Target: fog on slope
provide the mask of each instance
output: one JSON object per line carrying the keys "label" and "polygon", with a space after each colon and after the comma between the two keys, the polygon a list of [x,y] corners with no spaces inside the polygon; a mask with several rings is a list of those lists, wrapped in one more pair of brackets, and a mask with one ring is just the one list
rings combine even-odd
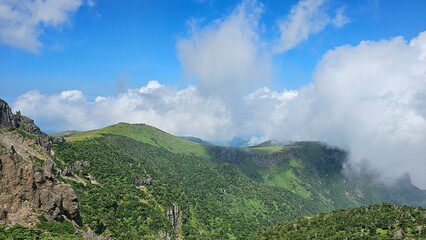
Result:
{"label": "fog on slope", "polygon": [[[389,182],[409,173],[414,184],[422,189],[426,188],[426,67],[426,32],[422,32],[419,36],[408,42],[401,37],[376,42],[368,41],[362,42],[357,46],[343,46],[328,52],[322,59],[318,65],[311,85],[298,91],[297,97],[287,100],[277,101],[273,103],[274,110],[271,115],[280,120],[274,122],[266,121],[263,125],[263,130],[267,136],[278,138],[309,139],[320,140],[341,147],[350,151],[350,159],[353,166],[364,162],[381,173],[381,179]],[[271,101],[271,97],[264,93],[263,98]]]}

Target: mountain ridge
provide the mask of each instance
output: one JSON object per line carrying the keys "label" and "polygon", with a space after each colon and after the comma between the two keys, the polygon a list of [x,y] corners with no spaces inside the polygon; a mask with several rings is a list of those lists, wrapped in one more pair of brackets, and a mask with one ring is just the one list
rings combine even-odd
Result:
{"label": "mountain ridge", "polygon": [[[209,145],[196,145],[204,148],[205,155],[200,156],[191,151],[183,152],[174,150],[168,141],[145,142],[152,139],[150,135],[129,136],[130,129],[154,129],[156,133],[170,135],[146,125],[122,124],[119,131],[110,131],[96,132],[96,137],[80,138],[67,144],[56,145],[57,156],[70,166],[81,159],[86,159],[91,165],[83,172],[74,173],[84,180],[85,187],[77,182],[71,183],[82,197],[83,207],[83,214],[91,226],[95,226],[101,222],[105,227],[97,230],[99,234],[109,228],[114,236],[121,236],[119,232],[128,230],[120,228],[113,222],[105,220],[118,216],[100,215],[99,210],[95,215],[86,209],[98,209],[99,202],[91,202],[83,193],[89,188],[96,195],[103,196],[102,186],[121,186],[116,190],[117,194],[124,189],[129,193],[137,189],[142,189],[144,196],[135,191],[130,197],[146,203],[161,217],[157,221],[173,221],[166,213],[175,205],[179,207],[180,228],[173,228],[176,224],[157,227],[171,236],[183,236],[190,239],[201,238],[221,239],[231,236],[241,239],[248,237],[253,231],[282,220],[291,220],[303,215],[310,215],[344,208],[390,201],[403,204],[410,199],[396,199],[399,195],[412,196],[419,193],[415,200],[424,199],[425,193],[415,188],[405,192],[393,189],[387,190],[380,184],[374,182],[370,176],[361,174],[348,177],[342,171],[347,158],[347,153],[337,148],[318,142],[294,142],[289,145],[279,146],[259,146],[240,148]],[[156,236],[160,233],[147,225],[149,235]],[[98,184],[93,185],[85,175],[89,174]],[[139,234],[136,231],[118,238],[128,237]],[[103,206],[107,206],[112,199],[105,198]],[[118,208],[125,209],[127,204],[121,203]],[[152,133],[140,130],[139,134]],[[110,178],[121,180],[111,182]],[[162,139],[158,135],[153,139]],[[142,210],[145,206],[137,206]]]}
{"label": "mountain ridge", "polygon": [[204,148],[201,144],[177,137],[155,127],[143,123],[133,124],[132,124],[122,122],[102,128],[83,132],[79,132],[64,138],[69,142],[81,141],[92,138],[99,137],[103,134],[110,134],[123,136],[131,138],[137,141],[143,142],[152,145],[152,146],[163,147],[175,153],[195,154],[201,157],[205,157],[205,153]]}
{"label": "mountain ridge", "polygon": [[[347,161],[347,153],[343,150],[318,141],[305,141],[299,142],[291,141],[281,142],[274,140],[270,140],[258,145],[247,147],[226,147],[214,145],[204,145],[174,136],[159,129],[145,124],[138,124],[118,123],[101,129],[78,133],[66,138],[67,140],[78,141],[92,137],[98,137],[104,134],[113,134],[128,137],[158,147],[162,147],[175,153],[186,154],[193,154],[196,156],[211,159],[216,162],[226,163],[227,162],[232,164],[239,168],[244,174],[253,180],[259,182],[259,181],[271,186],[278,186],[283,187],[291,191],[296,191],[295,189],[303,189],[296,183],[302,181],[298,176],[303,172],[307,172],[301,175],[302,179],[307,177],[313,173],[317,174],[321,174],[325,177],[330,174],[343,175],[343,166]],[[421,199],[426,198],[426,192],[419,189],[412,185],[410,179],[405,178],[405,180],[401,180],[392,186],[387,186],[375,180],[368,184],[382,190],[380,194],[385,200],[401,204],[409,204],[426,207],[426,200],[415,200],[405,197],[406,193],[412,194],[416,193],[417,197],[414,199]],[[353,193],[347,192],[342,192],[345,198],[349,196],[356,196],[357,189]],[[369,175],[356,175],[358,179],[366,178],[371,179]],[[295,181],[289,186],[285,181]],[[173,139],[165,141],[160,139],[169,139]],[[300,158],[306,159],[300,162]],[[273,180],[267,180],[270,176]],[[311,188],[312,183],[307,185]],[[191,148],[184,148],[189,145]],[[314,169],[312,173],[309,169]],[[397,188],[397,192],[393,191]],[[135,132],[137,136],[133,135]]]}
{"label": "mountain ridge", "polygon": [[[45,151],[50,152],[55,167],[50,168],[57,181],[67,183],[75,193],[84,227],[93,230],[95,235],[120,239],[150,238],[161,239],[247,239],[257,231],[281,222],[340,209],[389,201],[400,204],[409,203],[414,205],[425,204],[426,192],[415,188],[408,178],[388,189],[373,181],[371,176],[362,174],[344,175],[342,169],[347,160],[347,152],[320,142],[292,142],[286,145],[269,142],[251,147],[227,147],[211,145],[204,145],[186,140],[145,124],[119,123],[100,129],[77,133],[63,138],[54,139],[42,134],[48,140]],[[7,127],[2,130],[2,137],[12,134],[29,139],[31,143],[44,145],[40,137],[32,138],[32,133],[27,132],[28,127],[12,118],[4,122],[20,128]],[[10,109],[2,112],[0,116],[12,116]],[[31,152],[26,158],[37,156],[37,152]],[[44,162],[36,159],[29,159],[33,163]],[[1,144],[1,148],[7,150],[8,144]]]}

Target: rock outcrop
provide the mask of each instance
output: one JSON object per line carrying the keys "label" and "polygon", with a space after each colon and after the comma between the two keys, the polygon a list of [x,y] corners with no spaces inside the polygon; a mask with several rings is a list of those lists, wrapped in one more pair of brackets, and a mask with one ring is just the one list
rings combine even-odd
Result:
{"label": "rock outcrop", "polygon": [[38,134],[47,135],[43,133],[42,133],[39,127],[35,124],[33,120],[29,118],[22,115],[19,111],[15,114],[12,113],[11,109],[8,105],[4,100],[0,99],[0,127],[3,128],[21,128],[30,133],[34,134]]}
{"label": "rock outcrop", "polygon": [[63,183],[55,179],[56,169],[55,171],[54,159],[51,148],[54,141],[61,141],[50,138],[37,127],[32,120],[18,113],[14,115],[6,102],[0,99],[0,223],[11,225],[16,224],[20,224],[26,226],[34,226],[38,221],[38,215],[42,214],[50,220],[62,221],[68,219],[81,226],[82,223],[79,211],[79,205],[77,197],[70,185]]}
{"label": "rock outcrop", "polygon": [[134,185],[137,187],[146,186],[150,186],[152,183],[152,179],[150,175],[146,175],[148,176],[136,178],[134,181]]}
{"label": "rock outcrop", "polygon": [[[80,171],[84,169],[86,167],[90,166],[90,163],[87,161],[77,161],[70,165],[66,166],[62,171],[62,175],[64,176],[68,176],[69,177],[74,175],[74,172],[72,171],[76,170]],[[87,173],[83,172],[83,175],[87,175]]]}
{"label": "rock outcrop", "polygon": [[14,127],[18,125],[17,124],[15,121],[15,117],[7,103],[4,100],[0,99],[0,128]]}
{"label": "rock outcrop", "polygon": [[171,222],[171,225],[174,230],[178,231],[181,225],[180,220],[180,210],[177,204],[178,203],[173,203],[171,208],[167,211],[167,214]]}
{"label": "rock outcrop", "polygon": [[167,215],[170,220],[171,225],[173,230],[174,230],[174,237],[171,239],[177,239],[175,240],[183,239],[182,235],[181,226],[181,214],[180,209],[177,203],[173,203],[171,208],[167,211]]}

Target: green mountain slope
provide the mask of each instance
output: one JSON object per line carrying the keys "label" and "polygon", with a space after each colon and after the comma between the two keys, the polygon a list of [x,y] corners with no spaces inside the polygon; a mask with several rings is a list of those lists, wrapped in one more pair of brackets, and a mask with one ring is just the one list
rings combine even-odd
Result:
{"label": "green mountain slope", "polygon": [[346,209],[330,213],[317,215],[312,217],[304,217],[294,221],[282,223],[268,228],[252,238],[269,240],[270,239],[426,239],[426,210],[422,208],[418,208],[405,206],[399,206],[388,204],[382,204],[365,207]]}
{"label": "green mountain slope", "polygon": [[93,138],[98,137],[104,134],[109,134],[123,136],[131,138],[137,141],[149,144],[153,146],[166,148],[168,150],[175,153],[194,154],[201,157],[205,157],[206,153],[203,146],[200,144],[177,137],[151,126],[144,124],[138,124],[118,123],[101,129],[77,133],[65,138],[66,140],[71,142],[87,140]]}
{"label": "green mountain slope", "polygon": [[39,217],[40,221],[35,227],[36,228],[25,227],[17,224],[10,227],[5,225],[0,225],[0,239],[34,239],[57,240],[79,240],[84,238],[78,234],[77,234],[72,224],[68,221],[61,222],[47,221],[47,219],[41,216]]}
{"label": "green mountain slope", "polygon": [[[244,239],[255,230],[283,219],[292,219],[298,216],[315,213],[324,207],[324,203],[305,199],[300,197],[285,189],[267,186],[252,181],[231,164],[218,164],[207,159],[191,155],[179,154],[122,136],[105,135],[94,139],[58,145],[55,149],[57,158],[64,161],[65,166],[83,160],[90,162],[90,166],[73,173],[75,179],[81,179],[81,181],[69,181],[75,188],[81,204],[81,212],[83,220],[99,233],[110,234],[120,239],[130,239],[140,236],[158,237],[163,233],[174,235],[182,235],[189,239],[218,239],[231,238]],[[175,203],[179,208],[179,228],[170,227],[170,217],[168,213]],[[151,184],[137,188],[134,183],[136,179],[149,176],[152,180]]]}
{"label": "green mountain slope", "polygon": [[421,205],[426,197],[425,192],[414,187],[408,180],[396,187],[388,188],[374,182],[373,177],[365,174],[343,175],[342,170],[346,160],[346,153],[340,149],[332,148],[317,142],[302,142],[279,146],[269,145],[241,148],[231,148],[199,144],[179,138],[147,125],[120,123],[103,129],[79,133],[66,138],[68,142],[56,145],[54,149],[57,159],[56,164],[64,169],[63,180],[71,184],[76,191],[80,202],[83,222],[97,233],[106,236],[110,235],[118,239],[159,238],[166,237],[192,239],[246,239],[259,229],[282,221],[333,210],[388,201],[396,203],[409,203]]}
{"label": "green mountain slope", "polygon": [[270,186],[274,186],[287,189],[300,196],[307,199],[319,199],[329,203],[330,209],[343,208],[381,202],[388,202],[426,207],[426,191],[419,189],[413,185],[408,177],[400,180],[393,185],[387,186],[375,180],[375,176],[366,172],[353,172],[345,175],[343,168],[347,160],[347,153],[340,149],[328,146],[319,142],[297,142],[289,145],[270,145],[245,148],[226,148],[214,146],[209,146],[208,150],[212,160],[221,163],[229,163],[239,168],[242,173],[256,182]]}

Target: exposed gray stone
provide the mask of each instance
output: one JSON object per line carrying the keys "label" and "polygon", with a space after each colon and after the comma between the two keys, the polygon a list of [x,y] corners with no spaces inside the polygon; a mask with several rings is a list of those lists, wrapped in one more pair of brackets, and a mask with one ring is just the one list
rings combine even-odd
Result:
{"label": "exposed gray stone", "polygon": [[[79,211],[79,205],[77,197],[74,191],[70,185],[60,182],[54,178],[55,172],[53,157],[51,151],[53,140],[40,130],[34,123],[34,121],[18,113],[14,115],[6,102],[0,99],[0,144],[5,147],[0,148],[0,224],[20,224],[26,226],[35,226],[38,221],[38,215],[43,214],[49,220],[53,220],[62,221],[66,218],[81,226],[82,223]],[[45,162],[43,168],[33,166],[32,158],[40,159]],[[18,133],[23,130],[29,137]],[[20,131],[14,131],[17,127]]]}

